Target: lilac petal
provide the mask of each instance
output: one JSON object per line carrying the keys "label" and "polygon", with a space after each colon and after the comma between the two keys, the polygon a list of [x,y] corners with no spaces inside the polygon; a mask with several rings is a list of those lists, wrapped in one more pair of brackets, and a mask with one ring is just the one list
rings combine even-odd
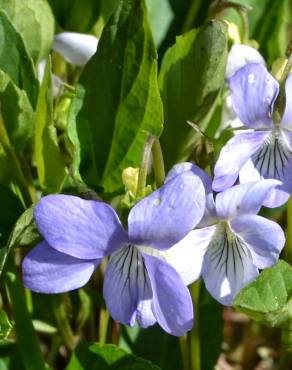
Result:
{"label": "lilac petal", "polygon": [[228,232],[224,226],[219,224],[208,247],[208,249],[203,262],[202,275],[207,289],[214,298],[224,305],[231,305],[235,296],[243,286],[258,276],[258,270],[253,263],[252,256],[245,242],[235,234],[233,234],[229,228]]}
{"label": "lilac petal", "polygon": [[272,128],[273,124],[271,116],[274,102],[278,94],[279,88],[279,84],[268,72],[264,66],[260,64],[251,63],[246,65],[235,73],[229,80],[229,84],[231,92],[231,96],[234,110],[241,121],[247,126],[251,128]]}
{"label": "lilac petal", "polygon": [[177,176],[182,174],[182,173],[187,171],[191,171],[201,179],[205,188],[206,193],[208,193],[212,191],[212,181],[209,175],[203,170],[201,168],[190,162],[183,162],[174,166],[168,173],[165,179],[165,183],[166,183],[171,180]]}
{"label": "lilac petal", "polygon": [[[288,176],[287,183],[280,185],[275,188],[271,189],[269,193],[263,202],[263,206],[271,208],[280,207],[288,201],[289,196],[292,191],[291,179]],[[256,168],[252,160],[249,160],[245,165],[240,172],[240,183],[247,183],[264,179],[260,174]],[[290,174],[292,169],[290,165]],[[287,173],[288,175],[288,170]]]}
{"label": "lilac petal", "polygon": [[134,206],[130,212],[128,219],[129,231],[129,236],[131,243],[139,245],[152,246],[159,249],[167,249],[174,245],[188,233],[192,228],[196,226],[203,216],[205,209],[205,192],[203,184],[199,177],[189,170],[176,176],[150,195],[139,202]]}
{"label": "lilac petal", "polygon": [[111,257],[105,274],[103,291],[107,307],[112,317],[117,321],[127,325],[133,326],[136,322],[143,327],[147,327],[154,324],[156,320],[153,315],[151,306],[152,300],[152,292],[151,285],[142,255],[135,246],[129,246],[121,249],[114,253]]}
{"label": "lilac petal", "polygon": [[256,132],[248,132],[239,134],[230,139],[222,149],[217,163],[215,164],[214,173],[213,189],[218,192],[226,189],[234,184],[238,177],[239,172],[244,165],[252,155],[254,153],[258,150],[269,135],[269,132],[260,131]]}
{"label": "lilac petal", "polygon": [[33,291],[43,293],[59,293],[73,290],[83,286],[87,283],[101,259],[87,260],[79,259],[59,252],[52,248],[44,241],[40,243],[29,252],[24,259],[22,264],[23,276],[23,282],[26,287]]}
{"label": "lilac petal", "polygon": [[188,285],[195,281],[200,277],[202,268],[203,260],[205,254],[209,243],[216,228],[216,226],[210,226],[205,228],[193,230],[177,244],[165,252],[166,254],[166,260],[169,264],[173,266],[180,275],[185,285]]}
{"label": "lilac petal", "polygon": [[234,186],[216,195],[216,206],[217,214],[220,219],[226,220],[230,220],[238,215],[247,214],[257,214],[270,191],[281,183],[277,180],[269,179]]}
{"label": "lilac petal", "polygon": [[84,66],[95,53],[97,49],[98,40],[95,36],[86,34],[71,32],[63,32],[56,35],[54,40],[53,49],[62,55],[65,60],[70,63],[74,64],[78,66]]}
{"label": "lilac petal", "polygon": [[248,160],[239,173],[240,182],[244,183],[261,179],[265,179],[272,178],[280,180],[283,184],[272,190],[262,205],[269,207],[278,207],[284,204],[288,199],[292,191],[292,180],[291,176],[292,166],[292,133],[285,130],[278,130],[273,131],[262,146],[254,153],[249,161]]}
{"label": "lilac petal", "polygon": [[78,197],[67,195],[49,195],[41,199],[39,203],[35,206],[34,215],[38,229],[49,245],[60,252],[82,259],[90,259],[101,258],[111,253],[127,242],[127,235],[122,226],[118,217],[112,207],[104,203],[90,200],[84,200]]}
{"label": "lilac petal", "polygon": [[286,127],[290,129],[292,128],[292,73],[290,73],[285,83],[286,101],[286,105],[284,113],[282,120],[282,127]]}
{"label": "lilac petal", "polygon": [[228,55],[226,70],[226,78],[228,79],[244,66],[249,63],[259,63],[265,66],[265,61],[261,55],[256,49],[244,44],[236,44],[232,46],[232,47]]}
{"label": "lilac petal", "polygon": [[165,183],[172,179],[183,172],[190,170],[195,174],[200,177],[204,185],[206,196],[206,207],[204,215],[200,222],[197,226],[202,227],[208,226],[216,222],[217,218],[216,217],[216,213],[214,199],[212,189],[212,181],[210,176],[203,170],[194,164],[189,162],[184,162],[174,166],[169,172],[165,179]]}
{"label": "lilac petal", "polygon": [[263,217],[255,215],[244,215],[237,217],[231,222],[231,226],[234,232],[237,234],[247,243],[253,259],[254,265],[261,269],[272,266],[277,262],[279,255],[285,244],[285,236],[283,231],[280,226],[276,223]]}
{"label": "lilac petal", "polygon": [[152,308],[155,317],[162,328],[168,333],[176,336],[180,336],[191,329],[193,325],[193,308],[191,296],[187,288],[184,284],[180,276],[172,266],[164,262],[158,258],[144,253],[143,255],[146,267],[151,283],[153,294]]}

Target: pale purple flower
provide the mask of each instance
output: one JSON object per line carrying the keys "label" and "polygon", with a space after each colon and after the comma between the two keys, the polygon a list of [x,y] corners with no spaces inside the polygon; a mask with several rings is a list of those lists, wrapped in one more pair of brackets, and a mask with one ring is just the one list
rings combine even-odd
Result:
{"label": "pale purple flower", "polygon": [[53,46],[52,48],[60,54],[61,54],[66,61],[72,64],[83,67],[95,53],[97,49],[98,41],[99,41],[96,37],[92,35],[74,32],[63,32],[55,35]]}
{"label": "pale purple flower", "polygon": [[[137,322],[143,328],[158,322],[165,331],[174,335],[182,335],[193,326],[193,309],[191,297],[185,283],[189,276],[190,271],[179,262],[178,271],[170,264],[166,262],[165,254],[189,232],[201,219],[205,210],[205,192],[203,183],[197,175],[189,170],[167,180],[163,186],[139,202],[131,209],[128,219],[128,232],[125,231],[113,208],[105,203],[89,200],[67,195],[50,195],[42,198],[35,208],[34,215],[38,229],[45,240],[30,251],[23,261],[23,278],[25,286],[36,292],[55,293],[70,291],[86,284],[103,257],[111,255],[104,277],[104,297],[108,308],[113,318],[124,324],[133,325]],[[184,273],[181,277],[179,272]]]}
{"label": "pale purple flower", "polygon": [[212,182],[210,177],[200,169],[188,163],[174,166],[168,177],[175,175],[190,168],[201,177],[205,187],[207,199],[206,212],[200,224],[175,246],[187,251],[189,260],[192,260],[196,268],[191,278],[195,280],[201,275],[208,290],[213,297],[224,305],[231,305],[234,298],[241,288],[258,276],[259,270],[274,265],[277,261],[285,242],[285,237],[281,228],[277,223],[257,215],[265,199],[274,187],[278,185],[279,181],[271,179],[237,185],[217,194],[214,201],[211,186]]}
{"label": "pale purple flower", "polygon": [[233,107],[238,117],[250,130],[239,134],[230,139],[222,149],[218,160],[215,166],[213,187],[214,191],[221,191],[233,185],[239,177],[240,184],[261,179],[279,179],[283,184],[274,188],[263,204],[268,207],[275,207],[280,206],[286,202],[292,190],[292,90],[292,73],[288,78],[285,85],[286,95],[286,106],[281,124],[274,124],[272,118],[274,104],[279,92],[279,84],[261,63],[251,63],[238,70],[229,80]]}

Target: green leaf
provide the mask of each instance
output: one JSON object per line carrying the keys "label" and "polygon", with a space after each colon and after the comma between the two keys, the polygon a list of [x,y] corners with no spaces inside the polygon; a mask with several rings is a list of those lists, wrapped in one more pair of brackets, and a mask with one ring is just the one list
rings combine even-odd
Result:
{"label": "green leaf", "polygon": [[33,208],[29,208],[19,217],[10,235],[9,239],[5,248],[0,249],[0,276],[4,266],[8,255],[13,248],[18,247],[28,247],[34,245],[41,240],[40,234],[38,232],[34,221],[33,214]]}
{"label": "green leaf", "polygon": [[52,45],[54,34],[54,18],[51,9],[45,0],[0,0],[0,8],[4,10],[10,18],[16,29],[22,36],[27,49],[33,59],[37,63],[42,58],[46,57]]}
{"label": "green leaf", "polygon": [[13,326],[12,325],[8,318],[7,314],[6,313],[3,309],[0,309],[0,340],[6,339],[8,336]]}
{"label": "green leaf", "polygon": [[21,36],[16,30],[4,11],[0,11],[0,69],[7,73],[15,84],[20,88],[25,90],[34,109],[36,103],[39,83],[36,77],[32,61],[27,51]]}
{"label": "green leaf", "polygon": [[165,37],[172,21],[174,17],[174,14],[168,0],[159,0],[161,1],[153,0],[146,0],[146,4],[148,9],[151,26],[153,33],[154,40],[156,45],[159,46]]}
{"label": "green leaf", "polygon": [[150,362],[130,354],[127,352],[113,345],[100,345],[96,343],[81,343],[73,354],[67,367],[66,370],[140,370],[158,370],[161,369]]}
{"label": "green leaf", "polygon": [[33,215],[33,206],[24,211],[24,213],[20,216],[15,225],[11,234],[8,244],[10,248],[19,247],[29,247],[35,245],[41,238],[36,226]]}
{"label": "green leaf", "polygon": [[17,343],[11,341],[5,340],[1,340],[0,343],[0,369],[3,370],[27,370],[24,366],[19,350]]}
{"label": "green leaf", "polygon": [[137,326],[132,327],[124,326],[122,328],[119,342],[119,346],[128,351],[136,355],[152,362],[164,369],[171,370],[183,370],[183,363],[179,338],[170,335],[163,331],[159,325],[150,326],[147,330],[142,329]]}
{"label": "green leaf", "polygon": [[218,359],[221,352],[221,349],[223,337],[223,309],[222,305],[217,302],[208,292],[203,283],[200,286],[200,293],[198,319],[200,342],[200,357],[201,368],[204,370],[212,370],[214,369]]}
{"label": "green leaf", "polygon": [[45,370],[46,368],[38,339],[33,328],[32,321],[29,313],[27,307],[22,285],[19,279],[15,273],[9,272],[6,275],[6,281],[8,292],[12,306],[13,317],[15,321],[15,326],[19,348],[26,369],[33,370]]}
{"label": "green leaf", "polygon": [[31,141],[33,136],[34,122],[34,113],[25,91],[18,88],[11,80],[7,74],[0,70],[0,89],[1,111],[3,122],[11,145],[18,152],[23,151]]}
{"label": "green leaf", "polygon": [[147,133],[159,136],[162,128],[162,106],[157,83],[157,55],[147,19],[147,14],[144,1],[125,0],[120,2],[119,7],[106,26],[101,37],[98,49],[95,55],[85,67],[80,79],[80,84],[85,93],[83,105],[76,119],[78,138],[80,142],[80,163],[79,167],[83,180],[90,186],[102,186],[106,192],[117,191],[123,187],[121,176],[123,169],[130,166],[135,167],[139,166]]}
{"label": "green leaf", "polygon": [[61,188],[67,174],[66,166],[58,145],[58,140],[53,118],[53,106],[52,85],[51,64],[49,60],[47,63],[43,80],[41,87],[37,105],[36,116],[35,141],[35,146],[36,164],[40,185],[44,192],[49,193],[58,192]]}
{"label": "green leaf", "polygon": [[226,61],[227,57],[227,27],[225,23],[216,20],[208,22],[201,30],[192,30],[181,36],[177,37],[175,45],[168,49],[163,59],[159,76],[159,83],[164,109],[164,130],[161,138],[161,142],[164,153],[167,153],[166,160],[166,167],[170,168],[177,161],[185,160],[188,156],[194,143],[194,133],[192,128],[186,124],[186,120],[194,121],[197,124],[201,124],[213,105],[218,94],[224,82]]}
{"label": "green leaf", "polygon": [[242,289],[235,299],[233,303],[234,308],[246,314],[253,319],[268,326],[277,327],[290,330],[292,326],[292,302],[291,298],[292,292],[292,267],[287,263],[283,261],[279,261],[278,264],[271,268],[266,269],[260,274],[258,278]]}

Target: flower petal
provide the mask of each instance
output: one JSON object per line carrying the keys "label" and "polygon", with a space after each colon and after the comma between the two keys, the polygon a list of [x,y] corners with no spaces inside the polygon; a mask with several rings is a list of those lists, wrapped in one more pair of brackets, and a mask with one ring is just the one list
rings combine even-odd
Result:
{"label": "flower petal", "polygon": [[203,216],[205,209],[205,192],[203,184],[199,177],[191,171],[186,171],[170,180],[160,188],[136,204],[131,210],[128,218],[129,232],[129,236],[131,243],[139,245],[152,246],[159,249],[167,249],[174,245],[188,233],[192,228],[196,226]]}
{"label": "flower petal", "polygon": [[194,164],[190,162],[184,162],[176,165],[171,169],[165,179],[165,183],[172,179],[176,176],[186,171],[192,171],[195,175],[199,176],[203,183],[205,189],[206,197],[206,207],[205,212],[203,217],[197,226],[200,227],[205,227],[210,225],[216,222],[217,218],[216,217],[216,213],[214,200],[212,188],[212,181],[210,176],[203,170]]}
{"label": "flower petal", "polygon": [[54,40],[53,49],[62,55],[65,60],[70,63],[74,64],[78,66],[84,66],[95,53],[97,49],[98,41],[96,37],[92,35],[72,32],[63,32],[56,35]]}
{"label": "flower petal", "polygon": [[286,101],[286,105],[284,113],[282,120],[282,127],[286,127],[290,129],[291,131],[292,125],[292,73],[290,73],[285,83]]}
{"label": "flower petal", "polygon": [[237,115],[245,125],[251,128],[272,128],[273,124],[271,116],[274,102],[278,94],[279,88],[279,84],[268,72],[264,66],[260,64],[251,63],[246,65],[235,73],[229,80],[229,84],[231,92],[233,107]]}
{"label": "flower petal", "polygon": [[35,206],[34,215],[38,229],[49,245],[60,252],[82,259],[90,259],[101,258],[111,253],[127,242],[127,235],[122,226],[118,217],[112,207],[104,203],[90,200],[85,200],[78,197],[67,195],[50,195],[42,198],[39,203]]}
{"label": "flower petal", "polygon": [[168,263],[173,266],[180,275],[185,285],[188,285],[195,281],[200,277],[202,268],[203,260],[206,250],[214,232],[217,226],[210,226],[200,229],[193,230],[178,243],[165,252],[165,258]]}
{"label": "flower petal", "polygon": [[291,176],[292,166],[292,133],[282,130],[274,130],[269,136],[258,150],[254,153],[249,161],[248,160],[239,173],[240,182],[244,183],[261,179],[267,179],[272,178],[280,180],[282,184],[274,189],[273,188],[263,204],[268,207],[278,207],[282,205],[287,201],[292,190],[292,180]]}
{"label": "flower petal", "polygon": [[101,259],[87,260],[83,260],[72,257],[57,251],[50,247],[45,241],[40,243],[29,252],[24,259],[22,264],[23,276],[23,282],[26,287],[33,291],[43,293],[59,293],[73,290],[83,286],[87,283]]}
{"label": "flower petal", "polygon": [[103,291],[107,307],[112,317],[117,321],[127,325],[133,326],[137,321],[140,326],[147,327],[154,324],[156,320],[153,315],[151,306],[152,300],[152,292],[151,285],[142,255],[135,246],[128,246],[116,251],[111,257],[105,274]]}
{"label": "flower petal", "polygon": [[259,63],[265,66],[265,61],[261,55],[256,49],[244,44],[234,44],[231,49],[228,55],[226,70],[226,76],[228,79],[242,67],[249,63]]}
{"label": "flower petal", "polygon": [[240,170],[252,155],[254,153],[258,150],[269,135],[269,132],[257,131],[259,132],[248,132],[239,134],[230,139],[222,149],[218,160],[215,165],[214,174],[213,189],[216,191],[221,191],[233,185],[237,179]]}
{"label": "flower petal", "polygon": [[230,220],[238,215],[247,214],[257,214],[270,191],[281,183],[278,180],[269,179],[263,180],[234,186],[216,195],[216,208],[218,217],[224,220]]}
{"label": "flower petal", "polygon": [[261,269],[272,266],[277,262],[279,255],[285,244],[285,236],[283,231],[280,226],[276,223],[263,217],[255,215],[244,215],[237,217],[231,222],[231,226],[234,232],[237,234],[247,243],[253,258],[254,265]]}
{"label": "flower petal", "polygon": [[214,298],[224,305],[231,305],[235,295],[239,292],[242,287],[258,276],[258,269],[254,266],[251,254],[245,242],[229,229],[228,232],[219,224],[209,245],[203,264],[202,275],[207,289]]}
{"label": "flower petal", "polygon": [[173,267],[156,257],[144,253],[143,255],[146,267],[151,283],[153,295],[152,307],[154,315],[161,327],[168,333],[176,336],[180,336],[191,329],[193,325],[193,308],[191,296],[187,288],[184,284],[180,276]]}

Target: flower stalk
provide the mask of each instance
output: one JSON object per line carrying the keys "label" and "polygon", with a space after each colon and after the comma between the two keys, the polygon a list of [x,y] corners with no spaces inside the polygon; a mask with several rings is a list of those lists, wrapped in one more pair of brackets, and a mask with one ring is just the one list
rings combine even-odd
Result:
{"label": "flower stalk", "polygon": [[74,335],[73,333],[67,317],[66,309],[64,301],[64,295],[51,295],[51,302],[53,311],[57,326],[63,338],[63,340],[65,344],[70,350],[74,349],[77,343],[77,339]]}

